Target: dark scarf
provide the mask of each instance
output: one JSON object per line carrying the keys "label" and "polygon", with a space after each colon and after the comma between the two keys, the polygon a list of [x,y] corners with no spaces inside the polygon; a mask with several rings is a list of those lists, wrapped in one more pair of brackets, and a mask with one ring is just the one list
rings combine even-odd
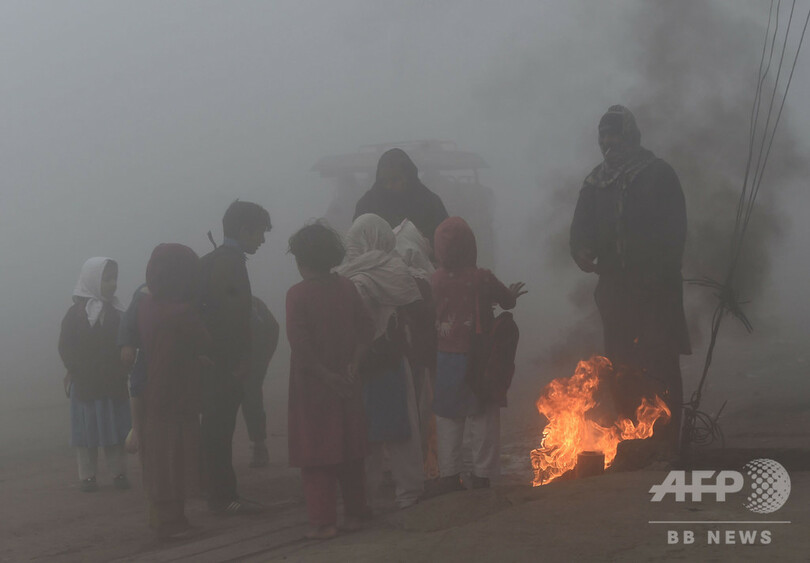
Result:
{"label": "dark scarf", "polygon": [[[431,240],[436,227],[447,217],[447,213],[440,199],[423,184],[418,176],[418,169],[411,159],[403,150],[396,148],[385,152],[379,159],[374,185],[361,199],[357,205],[354,219],[365,213],[372,213],[383,217],[394,229],[405,219],[409,219],[425,237]],[[380,183],[380,172],[387,168],[398,168],[406,178],[406,188],[401,192],[395,192],[387,189]]]}
{"label": "dark scarf", "polygon": [[640,173],[656,160],[655,154],[641,146],[641,134],[633,114],[625,106],[615,105],[610,107],[600,121],[599,127],[600,131],[604,128],[620,136],[622,142],[612,148],[604,155],[604,161],[596,167],[585,179],[583,187],[590,186],[603,189],[614,185],[620,190],[615,206],[616,228],[616,250],[623,268],[625,264],[627,235],[624,217],[624,211],[628,188]]}
{"label": "dark scarf", "polygon": [[604,124],[619,123],[620,131],[616,131],[622,139],[622,143],[604,156],[604,161],[595,167],[585,180],[583,185],[604,188],[617,183],[620,191],[624,192],[637,176],[642,171],[657,158],[654,154],[641,146],[641,135],[634,116],[625,106],[615,105],[610,107],[600,121],[600,128]]}

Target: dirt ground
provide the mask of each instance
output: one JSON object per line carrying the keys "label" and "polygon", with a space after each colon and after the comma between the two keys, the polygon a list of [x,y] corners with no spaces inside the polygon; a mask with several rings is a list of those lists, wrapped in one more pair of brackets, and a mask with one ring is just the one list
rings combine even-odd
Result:
{"label": "dirt ground", "polygon": [[[787,505],[772,515],[753,514],[736,502],[675,502],[670,496],[661,503],[650,503],[649,488],[665,479],[665,468],[611,474],[577,481],[560,482],[537,488],[530,487],[529,450],[537,445],[540,422],[532,407],[530,385],[513,391],[513,405],[504,412],[503,439],[504,477],[490,490],[461,492],[430,500],[404,511],[395,511],[389,498],[376,501],[376,517],[365,530],[326,542],[303,541],[306,521],[298,473],[286,467],[283,398],[284,378],[280,376],[268,384],[271,466],[261,469],[248,469],[249,450],[243,424],[239,423],[235,445],[235,462],[242,495],[267,505],[267,511],[260,516],[223,518],[209,515],[202,500],[189,501],[187,514],[201,532],[192,539],[174,543],[156,542],[146,526],[145,502],[136,460],[130,457],[132,491],[115,491],[100,459],[100,491],[92,495],[78,492],[74,454],[66,444],[69,405],[64,400],[35,408],[5,407],[0,414],[0,561],[233,561],[618,561],[686,560],[695,561],[810,561],[810,399],[806,350],[793,342],[773,342],[768,353],[738,350],[736,363],[725,361],[728,379],[708,388],[706,404],[716,408],[728,399],[722,419],[728,450],[722,454],[716,445],[705,455],[733,466],[758,457],[771,457],[785,463],[791,475],[792,489]],[[713,529],[732,534],[735,544],[707,545],[707,533]],[[650,521],[697,521],[750,521],[746,524],[655,524]],[[740,531],[757,531],[754,545],[741,545]],[[685,545],[682,540],[685,529],[694,532],[695,542]],[[668,544],[669,530],[678,531],[679,544]],[[685,362],[685,374],[694,372],[694,358]],[[763,530],[770,531],[770,544],[761,544]]]}

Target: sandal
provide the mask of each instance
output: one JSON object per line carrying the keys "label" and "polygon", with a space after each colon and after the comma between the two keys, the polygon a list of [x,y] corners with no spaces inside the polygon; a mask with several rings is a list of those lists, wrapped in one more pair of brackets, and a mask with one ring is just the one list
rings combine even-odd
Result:
{"label": "sandal", "polygon": [[419,498],[419,500],[425,500],[453,492],[466,490],[460,479],[460,474],[456,474],[451,476],[441,477],[425,483],[425,490]]}

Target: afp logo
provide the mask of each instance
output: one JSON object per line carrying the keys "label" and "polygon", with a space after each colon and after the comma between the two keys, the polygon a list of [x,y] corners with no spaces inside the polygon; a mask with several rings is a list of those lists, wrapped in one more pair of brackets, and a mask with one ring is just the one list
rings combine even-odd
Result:
{"label": "afp logo", "polygon": [[699,502],[703,500],[703,495],[714,495],[716,502],[725,502],[727,495],[744,492],[745,498],[743,505],[754,513],[767,514],[777,511],[787,502],[791,489],[791,482],[787,470],[777,461],[762,458],[753,460],[745,465],[743,469],[748,477],[737,471],[690,471],[691,482],[687,482],[687,471],[671,471],[660,485],[653,485],[649,491],[653,496],[650,502],[660,502],[670,493],[674,495],[676,502],[684,502],[689,494],[691,502]]}

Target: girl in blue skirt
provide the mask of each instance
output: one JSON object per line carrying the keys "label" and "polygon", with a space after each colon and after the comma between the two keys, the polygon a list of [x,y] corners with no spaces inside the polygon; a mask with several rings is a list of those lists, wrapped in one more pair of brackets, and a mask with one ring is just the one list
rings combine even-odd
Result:
{"label": "girl in blue skirt", "polygon": [[59,352],[68,373],[68,388],[71,404],[71,445],[76,448],[81,491],[94,492],[98,487],[96,481],[98,448],[103,446],[109,471],[113,476],[113,482],[117,489],[128,489],[124,443],[131,426],[125,367],[121,362],[116,341],[123,308],[115,296],[117,286],[118,264],[109,258],[97,257],[89,259],[83,266],[73,295],[73,304],[62,321],[59,343]]}

